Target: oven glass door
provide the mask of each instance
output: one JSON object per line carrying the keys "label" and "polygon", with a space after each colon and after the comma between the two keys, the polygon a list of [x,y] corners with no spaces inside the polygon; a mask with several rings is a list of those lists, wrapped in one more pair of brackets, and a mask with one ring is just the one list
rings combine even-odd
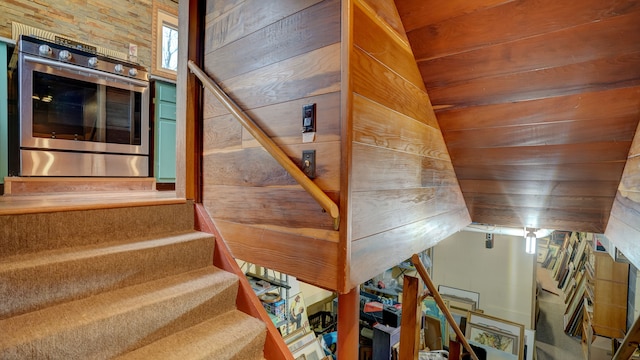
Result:
{"label": "oven glass door", "polygon": [[22,67],[21,88],[26,94],[21,95],[22,103],[22,137],[21,147],[131,154],[148,154],[148,133],[143,133],[142,129],[148,128],[148,109],[147,88],[126,83],[116,78],[100,77],[82,70],[75,71],[34,62],[26,61]]}
{"label": "oven glass door", "polygon": [[48,73],[34,72],[33,77],[32,106],[33,118],[32,131],[34,137],[83,141],[91,141],[104,142],[104,130],[98,120],[98,88],[97,84],[66,78]]}

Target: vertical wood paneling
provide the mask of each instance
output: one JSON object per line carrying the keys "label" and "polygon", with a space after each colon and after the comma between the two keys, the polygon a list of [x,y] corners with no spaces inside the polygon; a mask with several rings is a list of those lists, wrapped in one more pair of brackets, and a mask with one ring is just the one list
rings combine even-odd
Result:
{"label": "vertical wood paneling", "polygon": [[[300,163],[302,150],[316,150],[316,184],[336,202],[340,196],[341,121],[340,106],[341,67],[340,48],[340,0],[280,1],[208,1],[207,24],[205,46],[205,69],[258,125],[272,138],[295,163]],[[333,229],[333,220],[258,143],[210,94],[205,93],[204,119],[203,202],[235,257],[280,271],[315,285],[334,290],[338,290],[338,232]],[[317,132],[313,142],[304,143],[300,129],[302,125],[302,105],[317,103]]]}
{"label": "vertical wood paneling", "polygon": [[467,209],[463,207],[456,210],[445,213],[377,234],[353,242],[352,249],[351,282],[359,284],[371,278],[373,274],[381,274],[390,267],[407,259],[407,254],[415,254],[435,245],[441,240],[458,231],[469,224],[469,219]]}
{"label": "vertical wood paneling", "polygon": [[[246,225],[214,219],[216,225],[225,239],[234,257],[240,259],[248,261],[257,260],[257,264],[288,274],[293,274],[301,281],[319,286],[326,289],[337,289],[338,270],[337,261],[338,243],[328,232],[310,231],[306,233],[292,232],[286,227],[277,228],[272,226]],[[205,203],[206,207],[215,206]]]}
{"label": "vertical wood paneling", "polygon": [[[242,108],[246,110],[301,98],[339,91],[340,77],[340,44],[335,44],[318,49],[305,54],[284,60],[256,70],[227,80],[222,83],[222,87]],[[206,71],[215,78],[215,68],[205,67]]]}
{"label": "vertical wood paneling", "polygon": [[354,115],[353,130],[353,138],[355,142],[369,145],[382,147],[395,150],[447,161],[450,159],[445,147],[434,147],[433,143],[443,143],[442,133],[437,129],[415,119],[396,112],[391,109],[364,97],[359,95],[354,95],[353,102]]}
{"label": "vertical wood paneling", "polygon": [[[215,69],[216,78],[223,81],[231,77],[250,71],[339,42],[340,30],[340,9],[338,5],[339,0],[327,0],[310,7],[304,11],[297,12],[280,21],[271,24],[251,34],[234,41],[219,49],[211,49],[207,57],[207,67]],[[238,61],[238,59],[250,59],[253,61]],[[322,27],[325,31],[316,31]]]}
{"label": "vertical wood paneling", "polygon": [[415,86],[417,66],[412,54],[397,37],[388,31],[394,25],[384,22],[390,12],[381,10],[394,1],[387,1],[374,7],[363,1],[356,1],[354,9],[354,46],[351,52],[352,60],[350,71],[353,88],[353,126],[352,159],[350,176],[351,250],[349,284],[353,286],[359,284],[432,245],[454,232],[467,225],[470,221],[445,144],[426,93],[421,85]]}
{"label": "vertical wood paneling", "polygon": [[636,131],[636,134],[630,150],[628,159],[621,179],[606,229],[605,234],[625,255],[636,267],[640,267],[640,132]]}
{"label": "vertical wood paneling", "polygon": [[206,49],[213,50],[219,48],[278,21],[322,1],[323,0],[285,0],[275,1],[253,0],[208,0],[206,6],[207,12],[206,16],[207,32],[205,43]]}
{"label": "vertical wood paneling", "polygon": [[[367,12],[371,12],[375,10],[367,6],[366,8],[362,2],[356,2],[356,6],[354,6],[354,21],[360,29],[368,29],[365,31],[355,31],[353,34],[355,44],[360,47],[366,52],[372,54],[376,54],[378,60],[400,73],[402,77],[419,88],[424,89],[424,85],[419,72],[414,65],[415,61],[412,55],[410,46],[404,32],[401,27],[398,29],[382,25],[376,18],[371,18]],[[385,6],[394,5],[390,2],[375,2],[378,6],[383,5]],[[384,19],[390,17],[392,13],[386,14],[382,14]],[[380,12],[375,14],[380,16]],[[380,39],[386,39],[381,42]]]}

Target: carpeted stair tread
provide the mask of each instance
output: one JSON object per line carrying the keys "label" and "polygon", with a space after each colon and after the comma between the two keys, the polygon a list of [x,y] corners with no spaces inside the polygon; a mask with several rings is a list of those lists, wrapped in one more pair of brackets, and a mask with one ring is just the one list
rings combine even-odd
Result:
{"label": "carpeted stair tread", "polygon": [[185,329],[210,318],[234,309],[238,285],[237,276],[209,266],[205,268],[107,292],[101,294],[1,320],[0,325],[0,359],[44,358],[59,359],[109,358],[146,345],[173,333]]}
{"label": "carpeted stair tread", "polygon": [[144,360],[148,359],[187,360],[201,359],[224,360],[239,359],[246,360],[263,360],[263,350],[266,333],[266,328],[264,323],[237,310],[232,310],[222,315],[208,320],[119,357],[116,359],[123,360]]}
{"label": "carpeted stair tread", "polygon": [[194,217],[192,202],[181,204],[159,205],[73,211],[11,215],[0,215],[0,258],[10,256],[60,248],[96,244],[118,240],[136,239],[163,235],[169,233],[181,232],[193,230]]}
{"label": "carpeted stair tread", "polygon": [[1,258],[0,265],[0,319],[38,309],[43,307],[77,299],[102,292],[136,284],[204,267],[211,263],[214,241],[212,235],[194,231],[190,231],[136,242],[110,243],[53,250]]}

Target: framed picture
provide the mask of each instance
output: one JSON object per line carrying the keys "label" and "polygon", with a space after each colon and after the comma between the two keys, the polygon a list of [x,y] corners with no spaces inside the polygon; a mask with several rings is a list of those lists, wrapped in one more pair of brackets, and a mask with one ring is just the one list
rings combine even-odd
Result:
{"label": "framed picture", "polygon": [[[423,301],[422,308],[423,312],[428,316],[432,316],[440,321],[442,342],[442,346],[448,346],[449,342],[449,327],[445,316],[438,306],[434,298],[428,295]],[[446,307],[449,308],[448,300],[443,299]]]}
{"label": "framed picture", "polygon": [[471,328],[475,325],[476,328],[481,327],[487,328],[495,332],[499,332],[505,335],[510,335],[515,337],[515,346],[516,352],[512,353],[520,360],[524,359],[524,345],[525,341],[524,336],[524,325],[509,321],[474,311],[469,313],[466,326],[466,338],[475,342],[471,337]]}
{"label": "framed picture", "polygon": [[431,350],[441,350],[443,347],[442,335],[441,328],[440,319],[431,316],[425,315],[423,316],[424,323],[424,327],[423,331],[424,339],[424,344]]}
{"label": "framed picture", "polygon": [[283,339],[285,342],[285,344],[289,345],[298,340],[308,333],[304,328],[300,328],[283,337]]}
{"label": "framed picture", "polygon": [[[469,311],[461,310],[450,306],[450,312],[452,316],[462,333],[462,334],[466,334],[466,324]],[[454,341],[458,341],[457,336],[454,330],[449,323],[449,338]]]}
{"label": "framed picture", "polygon": [[451,310],[455,309],[464,312],[472,311],[476,310],[477,302],[469,298],[462,298],[455,296],[445,294],[440,296],[449,302],[449,306]]}
{"label": "framed picture", "polygon": [[280,332],[284,337],[298,329],[303,328],[308,332],[311,332],[310,324],[308,319],[306,307],[301,292],[288,299],[286,313],[285,318],[287,319],[287,323],[279,327]]}
{"label": "framed picture", "polygon": [[474,302],[475,304],[474,309],[480,306],[479,301],[479,293],[471,291],[460,289],[455,288],[443,285],[438,285],[438,291],[443,298],[445,295],[450,298],[452,297],[461,300],[459,301]]}
{"label": "framed picture", "polygon": [[322,360],[325,356],[319,341],[315,337],[312,341],[306,344],[302,347],[292,352],[295,360],[301,359],[308,360]]}
{"label": "framed picture", "polygon": [[467,334],[468,339],[474,342],[494,348],[498,350],[513,354],[518,355],[518,338],[516,335],[503,332],[495,328],[492,328],[476,324],[467,324]]}
{"label": "framed picture", "polygon": [[316,341],[315,333],[311,332],[304,332],[302,336],[296,336],[295,340],[287,342],[286,343],[290,351],[294,353],[305,347],[310,343]]}

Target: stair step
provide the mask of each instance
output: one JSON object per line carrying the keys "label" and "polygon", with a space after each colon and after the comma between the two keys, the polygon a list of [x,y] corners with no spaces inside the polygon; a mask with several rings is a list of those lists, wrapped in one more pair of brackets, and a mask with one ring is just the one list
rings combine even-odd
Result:
{"label": "stair step", "polygon": [[117,358],[121,360],[132,360],[163,359],[167,360],[206,359],[219,360],[236,359],[259,360],[263,359],[263,352],[266,330],[264,323],[237,310],[233,310],[224,314],[164,338]]}
{"label": "stair step", "polygon": [[237,276],[212,267],[200,269],[112,291],[1,320],[0,359],[30,359],[37,358],[60,359],[107,359],[137,349],[174,333],[195,325],[207,319],[234,309],[238,285]]}
{"label": "stair step", "polygon": [[129,178],[71,177],[64,178],[52,177],[7,177],[5,180],[5,195],[14,195],[55,194],[70,192],[92,192],[155,191],[156,185],[155,178]]}
{"label": "stair step", "polygon": [[0,319],[6,318],[64,302],[78,299],[99,293],[149,281],[211,265],[212,261],[214,242],[213,235],[192,231],[155,239],[126,243],[113,243],[70,248],[9,257],[0,259],[0,282],[4,284],[0,297]]}
{"label": "stair step", "polygon": [[193,230],[194,222],[193,202],[188,202],[181,204],[155,205],[97,209],[78,211],[67,211],[10,215],[0,215],[0,258],[9,256],[68,247],[96,244],[117,241],[125,241]]}

